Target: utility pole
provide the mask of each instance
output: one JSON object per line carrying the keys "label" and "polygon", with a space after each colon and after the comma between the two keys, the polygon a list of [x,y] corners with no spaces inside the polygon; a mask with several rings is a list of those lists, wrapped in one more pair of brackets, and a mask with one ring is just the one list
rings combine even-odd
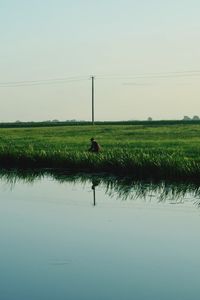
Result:
{"label": "utility pole", "polygon": [[91,76],[92,82],[92,125],[95,125],[94,120],[94,81],[95,77],[93,76]]}

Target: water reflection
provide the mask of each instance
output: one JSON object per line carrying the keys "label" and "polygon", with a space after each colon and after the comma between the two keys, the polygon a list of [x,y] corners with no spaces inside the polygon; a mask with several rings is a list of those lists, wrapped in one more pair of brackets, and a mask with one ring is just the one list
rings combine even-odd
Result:
{"label": "water reflection", "polygon": [[100,184],[100,179],[96,178],[92,178],[92,188],[91,186],[93,193],[93,205],[96,206],[96,192],[95,188]]}
{"label": "water reflection", "polygon": [[76,184],[77,183],[85,185],[86,184],[91,184],[91,188],[93,195],[93,206],[97,206],[97,201],[96,188],[99,187],[104,189],[106,194],[112,197],[120,198],[122,200],[132,199],[133,200],[142,199],[146,201],[152,201],[155,199],[159,202],[167,201],[172,204],[179,204],[189,197],[195,199],[194,204],[198,207],[200,207],[200,185],[193,182],[179,182],[157,181],[156,182],[150,181],[137,181],[133,178],[129,177],[111,176],[105,173],[100,174],[76,173],[54,170],[28,170],[10,169],[10,170],[0,169],[0,179],[6,183],[12,190],[16,183],[20,181],[25,183],[32,184],[37,180],[40,180],[45,177],[49,177],[63,184],[67,182]]}

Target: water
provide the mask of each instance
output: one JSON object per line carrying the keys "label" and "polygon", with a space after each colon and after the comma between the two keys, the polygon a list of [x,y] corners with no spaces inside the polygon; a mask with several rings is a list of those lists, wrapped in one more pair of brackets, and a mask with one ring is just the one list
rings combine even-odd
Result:
{"label": "water", "polygon": [[199,195],[199,189],[194,186],[179,186],[175,188],[169,185],[152,185],[144,184],[126,185],[96,177],[92,178],[73,178],[69,176],[67,180],[61,176],[58,180],[50,176],[19,179],[13,175],[0,178],[0,235],[1,239],[0,250],[0,299],[5,300],[67,299],[72,300],[108,300],[129,300],[135,299],[140,300],[199,299],[200,289],[199,283],[200,269],[200,247],[199,230],[200,226]]}

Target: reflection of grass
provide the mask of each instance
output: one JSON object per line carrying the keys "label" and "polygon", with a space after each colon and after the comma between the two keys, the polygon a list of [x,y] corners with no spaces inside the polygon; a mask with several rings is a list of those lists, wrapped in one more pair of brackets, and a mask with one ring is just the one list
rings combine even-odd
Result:
{"label": "reflection of grass", "polygon": [[[86,126],[74,126],[39,128],[30,128],[0,129],[0,162],[1,166],[19,167],[24,168],[64,168],[80,170],[80,169],[92,171],[106,171],[116,173],[130,174],[136,177],[145,178],[187,178],[198,179],[200,176],[200,125],[191,124],[187,125],[162,125],[158,126],[130,125],[116,125]],[[93,135],[100,143],[102,147],[102,153],[96,155],[86,152],[89,145],[89,140]]]}
{"label": "reflection of grass", "polygon": [[9,169],[4,169],[0,171],[0,179],[6,182],[12,189],[17,182],[29,183],[33,184],[35,180],[41,179],[46,176],[54,179],[62,184],[68,183],[85,185],[86,183],[91,185],[91,189],[98,188],[98,186],[104,189],[106,194],[107,194],[111,197],[113,196],[122,200],[132,199],[133,200],[142,199],[150,201],[162,202],[167,201],[173,202],[173,204],[182,202],[187,197],[194,199],[194,204],[200,207],[200,185],[193,182],[182,182],[156,181],[138,181],[131,177],[108,175],[108,173],[95,174],[70,172],[58,170],[47,170]]}

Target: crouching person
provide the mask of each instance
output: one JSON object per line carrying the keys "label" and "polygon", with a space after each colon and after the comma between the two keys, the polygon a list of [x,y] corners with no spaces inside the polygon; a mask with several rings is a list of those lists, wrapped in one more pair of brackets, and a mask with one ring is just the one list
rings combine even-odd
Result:
{"label": "crouching person", "polygon": [[90,142],[91,140],[91,145],[89,149],[88,150],[88,151],[96,153],[99,153],[100,151],[100,146],[97,141],[93,138],[91,138]]}

